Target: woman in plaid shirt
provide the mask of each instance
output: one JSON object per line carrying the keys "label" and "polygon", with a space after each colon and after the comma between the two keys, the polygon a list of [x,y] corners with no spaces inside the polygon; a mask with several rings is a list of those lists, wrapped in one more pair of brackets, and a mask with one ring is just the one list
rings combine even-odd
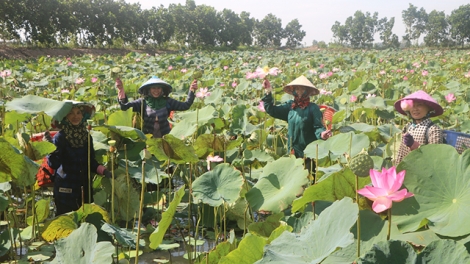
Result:
{"label": "woman in plaid shirt", "polygon": [[169,97],[172,90],[171,85],[155,76],[144,83],[138,90],[139,93],[143,95],[143,97],[133,101],[129,102],[124,90],[122,82],[120,79],[116,79],[116,87],[118,90],[118,100],[122,111],[132,108],[134,112],[140,113],[143,120],[143,125],[142,129],[145,134],[152,134],[154,138],[159,138],[169,133],[171,129],[168,120],[171,111],[181,111],[188,110],[191,106],[194,100],[195,96],[194,92],[197,90],[197,80],[195,80],[191,83],[187,98],[185,102],[181,102]]}
{"label": "woman in plaid shirt", "polygon": [[431,144],[436,144],[443,143],[443,137],[442,130],[430,120],[430,117],[440,116],[443,112],[443,108],[430,95],[423,91],[420,90],[399,100],[394,104],[395,108],[398,112],[411,118],[412,122],[406,125],[403,130],[401,143],[396,160],[397,165],[410,151],[417,149],[420,145]]}

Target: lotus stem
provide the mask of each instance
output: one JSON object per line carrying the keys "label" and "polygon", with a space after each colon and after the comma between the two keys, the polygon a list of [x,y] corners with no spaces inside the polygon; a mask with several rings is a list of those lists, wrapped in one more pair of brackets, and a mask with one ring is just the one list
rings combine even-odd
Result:
{"label": "lotus stem", "polygon": [[[87,184],[88,194],[88,202],[91,202],[91,196],[92,190],[90,189],[91,181],[91,143],[92,145],[91,138],[91,134],[90,136],[91,129],[91,125],[88,119],[89,126],[88,124],[88,133],[87,138],[88,142],[87,147],[88,147],[87,156],[87,166],[88,172],[87,170],[88,178]],[[84,203],[83,199],[82,197],[82,202]]]}
{"label": "lotus stem", "polygon": [[145,190],[145,160],[143,160],[142,163],[142,167],[141,188],[141,192],[139,208],[139,214],[137,230],[137,235],[136,252],[135,263],[138,263],[139,242],[141,230],[140,228],[142,219],[142,215],[143,205]]}
{"label": "lotus stem", "polygon": [[[33,217],[32,224],[32,234],[34,238],[35,236],[36,218],[35,201],[35,192],[34,187],[31,188],[32,206],[32,219]],[[27,213],[24,215],[27,216]],[[25,188],[26,190],[26,187]],[[27,207],[26,208],[27,210]]]}
{"label": "lotus stem", "polygon": [[[127,144],[124,144],[124,152],[126,163],[126,168],[125,166],[126,172],[125,172],[127,183],[127,197],[126,212],[126,216],[130,215],[129,214],[130,193],[130,179],[128,171],[127,152]],[[126,230],[128,227],[128,222],[130,221],[126,221]]]}
{"label": "lotus stem", "polygon": [[114,203],[115,187],[115,183],[114,166],[114,154],[115,153],[111,152],[111,167],[112,165],[111,171],[112,177],[111,181],[112,185],[111,204],[111,212],[112,220],[111,218],[112,223],[115,223],[115,218]]}
{"label": "lotus stem", "polygon": [[387,237],[387,241],[390,240],[391,230],[392,216],[391,212],[391,208],[390,207],[387,211],[388,221],[388,226]]}

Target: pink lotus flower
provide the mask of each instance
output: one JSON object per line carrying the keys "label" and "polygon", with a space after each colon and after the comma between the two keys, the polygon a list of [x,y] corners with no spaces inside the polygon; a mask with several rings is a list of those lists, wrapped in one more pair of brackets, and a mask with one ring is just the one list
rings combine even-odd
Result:
{"label": "pink lotus flower", "polygon": [[67,89],[63,89],[62,88],[61,93],[67,93],[67,94],[71,92]]}
{"label": "pink lotus flower", "polygon": [[67,64],[67,66],[72,66],[73,64],[73,63],[69,61]]}
{"label": "pink lotus flower", "polygon": [[445,98],[448,103],[451,103],[456,100],[456,98],[454,94],[452,93],[450,93],[446,95]]}
{"label": "pink lotus flower", "polygon": [[237,85],[237,84],[234,80],[234,83],[233,81],[231,85],[234,89]]}
{"label": "pink lotus flower", "polygon": [[320,68],[324,68],[324,64],[320,64],[319,68],[320,66]]}
{"label": "pink lotus flower", "polygon": [[382,70],[378,73],[381,75],[385,75],[386,73],[386,71],[384,70]]}
{"label": "pink lotus flower", "polygon": [[59,59],[55,62],[60,63],[63,61],[60,59]]}
{"label": "pink lotus flower", "polygon": [[197,97],[202,99],[208,96],[210,96],[210,94],[212,93],[208,92],[208,88],[206,87],[204,88],[200,88],[198,92],[196,93],[196,97]]}
{"label": "pink lotus flower", "polygon": [[5,70],[1,72],[0,71],[0,76],[4,78],[10,76],[11,75],[11,71],[9,70]]}
{"label": "pink lotus flower", "polygon": [[321,73],[319,76],[320,79],[324,79],[328,77],[328,75],[324,73]]}
{"label": "pink lotus flower", "polygon": [[427,82],[425,80],[423,83],[423,86],[426,86],[427,84]]}
{"label": "pink lotus flower", "polygon": [[223,69],[226,70],[229,68],[228,66],[224,66]]}
{"label": "pink lotus flower", "polygon": [[424,70],[422,72],[422,76],[427,76],[428,75],[428,71]]}
{"label": "pink lotus flower", "polygon": [[409,72],[413,74],[415,71],[413,69],[409,71]]}
{"label": "pink lotus flower", "polygon": [[173,68],[173,66],[171,64],[168,68],[168,70],[172,70]]}
{"label": "pink lotus flower", "polygon": [[220,83],[220,86],[223,87],[225,86],[225,83]]}
{"label": "pink lotus flower", "polygon": [[370,175],[373,186],[366,186],[356,192],[364,196],[373,201],[372,209],[377,213],[379,213],[391,208],[393,202],[398,202],[415,195],[404,189],[399,190],[403,184],[405,174],[404,170],[397,174],[395,166],[394,166],[389,169],[383,168],[381,172],[370,169]]}
{"label": "pink lotus flower", "polygon": [[261,112],[265,112],[264,103],[263,101],[260,101],[258,106],[257,107]]}
{"label": "pink lotus flower", "polygon": [[310,68],[309,73],[313,74],[317,74],[317,71],[313,69],[311,69]]}
{"label": "pink lotus flower", "polygon": [[91,82],[94,83],[98,81],[98,78],[96,77],[92,77]]}
{"label": "pink lotus flower", "polygon": [[185,68],[181,69],[182,74],[183,73],[186,73],[188,71],[186,70],[188,69]]}
{"label": "pink lotus flower", "polygon": [[75,82],[75,84],[80,85],[78,84],[83,84],[85,80],[86,79],[81,78],[77,78]]}
{"label": "pink lotus flower", "polygon": [[297,68],[299,65],[298,61],[295,65]]}
{"label": "pink lotus flower", "polygon": [[402,100],[400,104],[400,105],[404,112],[405,111],[410,111],[412,109],[413,105],[413,100]]}
{"label": "pink lotus flower", "polygon": [[324,89],[320,89],[320,91],[319,91],[321,95],[330,95],[333,93],[330,91],[328,91]]}
{"label": "pink lotus flower", "polygon": [[135,60],[136,62],[140,62],[142,60],[140,58],[136,58]]}
{"label": "pink lotus flower", "polygon": [[206,160],[207,162],[207,169],[210,170],[210,162],[222,162],[223,160],[223,158],[222,158],[217,155],[216,156],[208,155]]}
{"label": "pink lotus flower", "polygon": [[256,77],[260,79],[264,79],[267,75],[275,76],[279,74],[278,73],[282,72],[276,67],[270,68],[266,66],[267,67],[260,68],[262,67],[258,67],[255,71],[254,74],[256,74]]}
{"label": "pink lotus flower", "polygon": [[366,99],[372,98],[377,96],[374,94],[369,94],[366,96]]}
{"label": "pink lotus flower", "polygon": [[404,81],[407,81],[408,79],[407,75],[406,77],[405,75],[403,78]]}
{"label": "pink lotus flower", "polygon": [[468,73],[467,73],[463,75],[467,78],[470,78],[470,70]]}
{"label": "pink lotus flower", "polygon": [[257,78],[257,74],[254,72],[246,72],[246,79],[253,79]]}
{"label": "pink lotus flower", "polygon": [[357,97],[355,95],[351,95],[350,100],[350,102],[356,102],[357,101]]}

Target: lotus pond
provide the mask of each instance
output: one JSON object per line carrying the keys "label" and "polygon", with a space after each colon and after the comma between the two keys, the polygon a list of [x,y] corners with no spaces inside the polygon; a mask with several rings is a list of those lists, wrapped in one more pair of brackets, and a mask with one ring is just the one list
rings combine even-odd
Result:
{"label": "lotus pond", "polygon": [[[470,263],[470,213],[470,151],[460,154],[450,145],[426,145],[411,153],[398,165],[394,161],[401,138],[401,129],[408,120],[394,111],[393,102],[421,88],[432,95],[444,108],[444,114],[432,120],[443,129],[469,132],[470,52],[463,50],[439,50],[417,49],[402,51],[371,51],[355,50],[194,52],[170,54],[148,54],[132,52],[124,56],[41,57],[29,60],[2,60],[0,84],[1,129],[0,146],[0,208],[2,212],[0,254],[4,262],[27,263],[32,261],[56,263],[140,263],[139,258],[156,263],[177,263],[176,257],[183,258],[188,263]],[[56,148],[50,142],[32,140],[34,134],[50,130],[51,119],[68,111],[63,102],[66,98],[93,103],[97,111],[90,123],[97,160],[114,172],[111,180],[94,175],[94,204],[85,204],[78,211],[57,217],[54,213],[50,190],[37,187],[35,176],[42,158]],[[316,141],[307,146],[304,154],[318,165],[315,178],[304,168],[304,160],[288,156],[286,123],[266,115],[262,103],[262,77],[270,78],[277,104],[290,98],[282,92],[282,87],[300,75],[306,75],[322,92],[313,99],[315,103],[332,107],[336,110],[331,121],[333,136],[325,141]],[[138,98],[137,88],[153,74],[173,84],[172,98],[183,100],[195,75],[202,92],[189,110],[171,116],[172,132],[161,139],[155,139],[140,132],[138,118],[132,112],[119,110],[114,80],[121,77],[129,99]],[[357,194],[357,190],[371,184],[370,177],[357,177],[350,168],[350,160],[361,152],[372,158],[375,170],[396,167],[397,172],[406,171],[403,186],[415,196],[394,203],[391,209],[379,214],[371,210],[371,202]],[[173,258],[168,252],[183,252]],[[37,104],[25,108],[32,99]]]}

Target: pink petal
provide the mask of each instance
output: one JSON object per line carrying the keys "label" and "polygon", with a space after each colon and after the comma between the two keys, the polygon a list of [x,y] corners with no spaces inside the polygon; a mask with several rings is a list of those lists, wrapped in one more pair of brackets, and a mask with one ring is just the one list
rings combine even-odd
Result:
{"label": "pink petal", "polygon": [[357,191],[360,194],[372,200],[382,196],[387,196],[388,194],[386,190],[385,189],[369,186],[365,186],[364,188]]}
{"label": "pink petal", "polygon": [[389,195],[388,196],[392,201],[396,202],[400,202],[406,198],[408,198],[414,196],[414,194],[407,191],[407,189],[403,189]]}
{"label": "pink petal", "polygon": [[370,169],[370,175],[372,183],[372,185],[376,187],[380,187],[379,184],[378,178],[382,177],[381,176],[381,172],[373,170],[374,169]]}
{"label": "pink petal", "polygon": [[393,193],[399,190],[403,184],[404,179],[406,171],[404,170],[402,171],[395,175],[397,176],[396,177],[395,182],[391,185],[391,189],[390,189]]}
{"label": "pink petal", "polygon": [[379,213],[391,208],[392,204],[392,200],[387,197],[381,197],[379,198],[373,202],[372,208],[374,212]]}

